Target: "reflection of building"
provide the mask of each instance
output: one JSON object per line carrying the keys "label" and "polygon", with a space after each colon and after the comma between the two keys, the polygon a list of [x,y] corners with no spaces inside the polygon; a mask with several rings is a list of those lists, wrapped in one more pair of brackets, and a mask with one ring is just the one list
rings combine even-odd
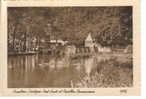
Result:
{"label": "reflection of building", "polygon": [[86,58],[85,61],[84,65],[85,71],[85,72],[89,77],[93,68],[96,64],[95,63],[95,57],[88,57],[90,58]]}

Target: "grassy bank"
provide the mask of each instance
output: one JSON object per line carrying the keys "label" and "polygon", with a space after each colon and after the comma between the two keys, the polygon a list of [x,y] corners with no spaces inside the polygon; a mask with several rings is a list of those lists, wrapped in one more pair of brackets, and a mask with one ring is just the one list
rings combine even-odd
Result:
{"label": "grassy bank", "polygon": [[117,54],[114,53],[110,54],[97,54],[96,57],[96,65],[94,69],[92,70],[90,75],[85,75],[84,77],[80,77],[78,80],[73,82],[73,86],[71,87],[82,88],[88,88],[105,87],[103,88],[112,87],[132,87],[133,83],[133,70],[132,59],[132,55],[130,54]]}

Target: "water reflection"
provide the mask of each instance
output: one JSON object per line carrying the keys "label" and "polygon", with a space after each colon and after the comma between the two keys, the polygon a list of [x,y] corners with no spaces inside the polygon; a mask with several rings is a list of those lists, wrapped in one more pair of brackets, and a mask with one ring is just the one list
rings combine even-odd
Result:
{"label": "water reflection", "polygon": [[19,56],[9,56],[8,59],[8,87],[13,88],[23,88],[27,87],[34,88],[55,87],[71,87],[71,81],[73,81],[77,80],[82,76],[86,75],[90,75],[90,74],[92,70],[96,65],[95,63],[96,59],[95,57],[89,57],[73,59],[69,57],[56,57],[49,55],[21,55]]}

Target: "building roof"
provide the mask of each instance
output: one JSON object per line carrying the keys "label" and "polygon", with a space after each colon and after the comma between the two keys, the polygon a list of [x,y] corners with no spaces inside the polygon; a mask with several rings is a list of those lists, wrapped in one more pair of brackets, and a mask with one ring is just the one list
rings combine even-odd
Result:
{"label": "building roof", "polygon": [[86,39],[86,41],[92,41],[91,33],[89,33]]}

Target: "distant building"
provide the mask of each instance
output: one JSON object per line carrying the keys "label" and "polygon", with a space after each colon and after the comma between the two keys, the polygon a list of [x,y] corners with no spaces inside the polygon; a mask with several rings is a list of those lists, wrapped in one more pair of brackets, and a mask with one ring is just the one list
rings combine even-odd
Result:
{"label": "distant building", "polygon": [[50,40],[50,43],[53,44],[65,45],[67,42],[68,41],[64,41],[60,39],[58,40]]}
{"label": "distant building", "polygon": [[89,33],[86,39],[85,40],[85,47],[89,47],[90,48],[94,47],[94,43],[90,33]]}
{"label": "distant building", "polygon": [[108,47],[98,47],[98,52],[111,52],[111,49]]}
{"label": "distant building", "polygon": [[104,47],[102,46],[98,43],[93,42],[96,40],[93,40],[92,35],[91,37],[91,33],[90,32],[85,40],[85,47],[88,47],[91,51],[102,52],[111,52],[111,49],[108,47]]}
{"label": "distant building", "polygon": [[68,45],[67,47],[66,45],[65,51],[65,55],[68,56],[76,54],[76,47],[73,45]]}
{"label": "distant building", "polygon": [[111,48],[109,47],[101,46],[99,43],[95,43],[95,48],[96,48],[98,52],[111,52]]}
{"label": "distant building", "polygon": [[95,46],[92,36],[91,38],[91,34],[90,32],[85,40],[85,47],[88,47],[92,53],[93,52],[95,51],[94,48],[94,44]]}

